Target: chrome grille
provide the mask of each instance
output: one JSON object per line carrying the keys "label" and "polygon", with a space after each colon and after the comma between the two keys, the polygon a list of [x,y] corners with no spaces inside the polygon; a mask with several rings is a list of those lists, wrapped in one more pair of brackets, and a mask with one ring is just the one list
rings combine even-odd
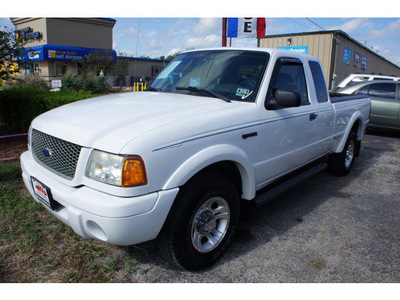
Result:
{"label": "chrome grille", "polygon": [[76,168],[80,153],[82,147],[78,145],[62,140],[33,129],[32,132],[32,150],[35,160],[48,169],[61,176],[69,180],[74,179]]}

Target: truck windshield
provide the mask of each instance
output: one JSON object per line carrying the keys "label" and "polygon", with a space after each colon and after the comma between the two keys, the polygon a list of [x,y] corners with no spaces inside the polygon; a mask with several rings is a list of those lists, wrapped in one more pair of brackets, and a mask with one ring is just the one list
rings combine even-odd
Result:
{"label": "truck windshield", "polygon": [[269,54],[265,52],[233,50],[218,50],[214,51],[205,51],[191,52],[180,54],[172,61],[168,65],[158,76],[149,89],[155,91],[196,94],[202,96],[217,97],[227,101],[231,100],[251,102],[255,101],[255,99],[263,74],[269,58]]}

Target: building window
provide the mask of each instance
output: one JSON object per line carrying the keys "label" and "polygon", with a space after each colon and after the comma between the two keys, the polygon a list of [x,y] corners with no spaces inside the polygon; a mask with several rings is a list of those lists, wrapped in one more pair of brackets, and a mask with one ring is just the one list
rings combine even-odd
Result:
{"label": "building window", "polygon": [[56,62],[55,65],[55,76],[58,77],[62,77],[66,72],[68,65],[68,63],[66,62]]}
{"label": "building window", "polygon": [[39,74],[40,72],[39,63],[27,63],[25,66],[25,74],[28,75]]}

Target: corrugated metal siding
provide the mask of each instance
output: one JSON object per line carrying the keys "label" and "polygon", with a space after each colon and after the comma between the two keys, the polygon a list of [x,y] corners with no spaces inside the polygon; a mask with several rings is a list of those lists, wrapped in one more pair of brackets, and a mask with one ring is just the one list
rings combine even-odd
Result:
{"label": "corrugated metal siding", "polygon": [[[342,35],[338,35],[339,43],[337,47],[337,52],[334,72],[337,76],[337,83],[338,83],[350,74],[358,73],[365,74],[369,74],[373,73],[376,74],[393,75],[400,76],[400,69],[376,54],[355,42]],[[367,57],[367,66],[365,70],[361,69],[360,65],[354,65],[354,57],[356,51],[360,56],[360,63],[363,56]],[[348,48],[352,51],[351,55],[352,55],[351,61],[347,64],[343,63],[343,58],[344,48]]]}
{"label": "corrugated metal siding", "polygon": [[[318,57],[321,61],[325,76],[328,84],[330,79],[331,61],[332,38],[332,34],[331,33],[327,34],[300,35],[290,36],[291,35],[276,37],[267,37],[260,39],[260,47],[265,48],[291,47],[302,46],[308,46],[308,52],[307,54]],[[292,44],[288,45],[288,40],[289,36],[291,38],[291,43]]]}
{"label": "corrugated metal siding", "polygon": [[[265,48],[291,47],[302,46],[308,46],[308,54],[314,56],[318,57],[321,61],[328,87],[331,88],[332,80],[332,73],[336,74],[336,85],[350,74],[356,73],[367,74],[380,74],[400,76],[400,68],[361,44],[347,36],[346,33],[338,31],[328,31],[326,32],[317,32],[297,34],[291,34],[275,36],[268,36],[260,39],[259,46]],[[360,64],[354,66],[354,57],[356,51],[360,56],[360,61],[364,55],[367,59],[367,66],[365,70],[361,68]],[[351,59],[347,64],[343,63],[343,55],[345,47],[352,50]],[[288,46],[288,38],[291,38],[291,44]]]}

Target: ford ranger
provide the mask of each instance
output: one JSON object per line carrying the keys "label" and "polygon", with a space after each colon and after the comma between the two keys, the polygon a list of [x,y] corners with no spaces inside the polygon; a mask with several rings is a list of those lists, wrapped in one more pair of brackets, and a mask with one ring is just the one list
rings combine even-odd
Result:
{"label": "ford ranger", "polygon": [[184,52],[177,56],[159,75],[147,91],[103,96],[69,104],[44,113],[33,120],[29,132],[28,151],[20,155],[24,183],[35,200],[41,203],[55,216],[70,226],[82,237],[100,240],[115,245],[132,245],[157,238],[161,252],[170,262],[187,270],[195,270],[213,264],[226,249],[238,224],[242,203],[264,203],[306,178],[327,167],[339,176],[348,174],[360,149],[360,143],[369,120],[370,100],[359,96],[349,96],[330,98],[319,59],[311,56],[277,49],[247,49],[219,48]]}

